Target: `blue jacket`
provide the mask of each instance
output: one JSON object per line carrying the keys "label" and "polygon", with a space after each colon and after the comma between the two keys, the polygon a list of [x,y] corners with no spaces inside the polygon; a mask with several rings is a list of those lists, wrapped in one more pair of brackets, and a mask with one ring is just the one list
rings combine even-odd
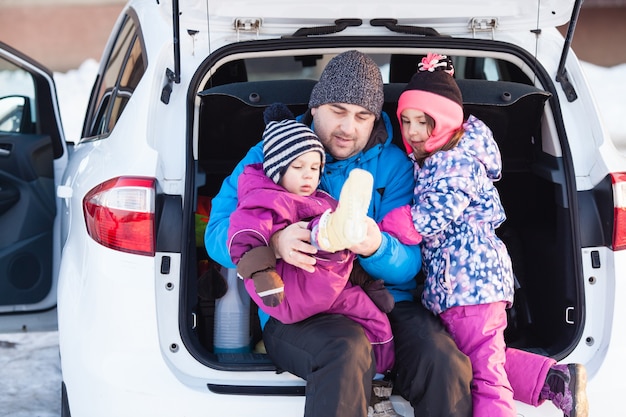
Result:
{"label": "blue jacket", "polygon": [[[387,115],[383,114],[375,126],[367,146],[362,152],[346,160],[337,160],[328,154],[320,185],[320,189],[338,199],[341,188],[351,170],[357,167],[369,171],[374,176],[374,191],[368,214],[378,223],[391,209],[412,203],[414,181],[412,163],[404,152],[392,142],[392,127]],[[383,232],[381,247],[369,257],[359,256],[360,265],[373,277],[383,280],[396,301],[414,300],[411,292],[416,286],[415,277],[421,267],[420,245],[411,246],[405,245],[387,233]],[[205,233],[205,245],[210,258],[226,267],[234,268],[227,246],[229,219],[237,204],[237,181],[245,166],[263,161],[262,142],[258,142],[237,165],[230,176],[225,179],[219,192],[213,199],[209,220]],[[308,112],[301,120],[309,123],[310,116]]]}

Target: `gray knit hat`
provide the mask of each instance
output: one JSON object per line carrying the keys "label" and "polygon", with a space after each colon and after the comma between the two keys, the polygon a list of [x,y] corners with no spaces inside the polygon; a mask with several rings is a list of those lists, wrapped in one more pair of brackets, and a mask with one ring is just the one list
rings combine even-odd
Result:
{"label": "gray knit hat", "polygon": [[263,135],[263,152],[264,156],[263,167],[266,176],[276,183],[278,183],[290,164],[298,157],[310,151],[320,152],[322,167],[325,163],[325,151],[319,139],[309,127],[295,120],[290,110],[284,104],[276,103],[268,107],[264,112],[264,119],[266,126]]}
{"label": "gray knit hat", "polygon": [[358,105],[363,107],[375,114],[377,119],[380,117],[384,100],[382,75],[378,66],[370,57],[356,50],[350,50],[342,53],[331,59],[323,71],[318,82],[314,87],[310,96],[309,108],[314,108],[324,104],[335,103],[344,103]]}

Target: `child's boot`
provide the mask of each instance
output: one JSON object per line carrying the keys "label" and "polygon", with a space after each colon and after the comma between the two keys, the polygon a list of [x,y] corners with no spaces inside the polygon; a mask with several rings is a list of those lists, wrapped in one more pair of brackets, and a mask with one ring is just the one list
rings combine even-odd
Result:
{"label": "child's boot", "polygon": [[368,408],[368,417],[401,417],[394,409],[390,399],[393,387],[391,381],[381,380],[374,380],[372,383],[372,391],[370,399],[370,404]]}
{"label": "child's boot", "polygon": [[545,400],[551,400],[557,408],[563,411],[565,417],[588,417],[588,401],[586,393],[586,386],[587,378],[586,371],[583,365],[579,364],[557,364],[552,366],[548,372],[545,383],[540,394],[540,399]]}
{"label": "child's boot", "polygon": [[352,170],[344,184],[341,191],[337,208],[334,212],[328,211],[321,216],[318,227],[317,236],[317,243],[320,248],[328,252],[336,252],[360,243],[366,238],[367,230],[366,218],[372,194],[373,184],[373,176],[367,171],[358,168]]}
{"label": "child's boot", "polygon": [[276,259],[273,250],[269,247],[265,246],[261,246],[252,249],[243,255],[237,265],[237,271],[238,275],[245,279],[252,279],[254,283],[256,292],[266,306],[274,307],[280,304],[284,298],[284,284],[282,279],[277,272],[275,268],[276,264]]}

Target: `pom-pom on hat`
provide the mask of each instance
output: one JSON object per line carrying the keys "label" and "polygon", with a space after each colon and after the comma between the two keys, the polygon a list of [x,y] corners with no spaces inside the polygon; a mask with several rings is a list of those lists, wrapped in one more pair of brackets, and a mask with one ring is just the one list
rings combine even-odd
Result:
{"label": "pom-pom on hat", "polygon": [[[449,141],[455,131],[462,127],[463,121],[463,103],[461,91],[453,77],[454,69],[451,59],[444,55],[429,53],[418,65],[418,69],[405,88],[398,101],[397,116],[401,124],[401,112],[407,108],[417,109],[427,114],[435,120],[435,126],[424,146],[427,153],[439,148]],[[411,150],[405,138],[403,138],[407,150],[410,154]]]}
{"label": "pom-pom on hat", "polygon": [[293,114],[285,104],[275,103],[266,108],[264,112],[264,121],[266,125],[263,135],[263,152],[264,156],[263,167],[265,173],[273,182],[278,183],[289,165],[298,157],[310,151],[320,152],[322,167],[325,163],[325,151],[319,139],[309,127],[295,120]]}
{"label": "pom-pom on hat", "polygon": [[310,95],[309,108],[313,108],[330,103],[344,103],[358,105],[372,112],[379,119],[384,101],[383,84],[382,76],[379,68],[372,58],[356,50],[351,50],[342,53],[331,59],[323,71],[318,82],[314,87]]}

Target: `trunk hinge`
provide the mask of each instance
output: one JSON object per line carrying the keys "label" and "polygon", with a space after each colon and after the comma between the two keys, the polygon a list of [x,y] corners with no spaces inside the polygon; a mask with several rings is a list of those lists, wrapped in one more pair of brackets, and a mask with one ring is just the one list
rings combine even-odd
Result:
{"label": "trunk hinge", "polygon": [[561,83],[564,92],[569,103],[576,100],[578,96],[568,77],[565,67],[566,59],[572,42],[577,21],[583,1],[584,0],[576,0],[573,9],[564,44],[556,76],[556,81]]}
{"label": "trunk hinge", "polygon": [[179,4],[178,0],[172,0],[172,9],[173,31],[173,43],[174,65],[174,70],[167,68],[166,70],[167,84],[163,87],[161,95],[161,101],[168,105],[173,87],[173,83],[180,83],[180,46],[179,37],[180,39],[179,30]]}
{"label": "trunk hinge", "polygon": [[492,41],[494,37],[494,32],[498,25],[498,18],[472,18],[469,24],[469,28],[472,32],[474,38],[477,32],[491,32],[492,36]]}
{"label": "trunk hinge", "polygon": [[240,33],[244,32],[248,33],[253,32],[258,36],[260,31],[261,23],[261,18],[237,18],[234,22],[234,28],[237,33],[237,41],[239,41],[239,37]]}

